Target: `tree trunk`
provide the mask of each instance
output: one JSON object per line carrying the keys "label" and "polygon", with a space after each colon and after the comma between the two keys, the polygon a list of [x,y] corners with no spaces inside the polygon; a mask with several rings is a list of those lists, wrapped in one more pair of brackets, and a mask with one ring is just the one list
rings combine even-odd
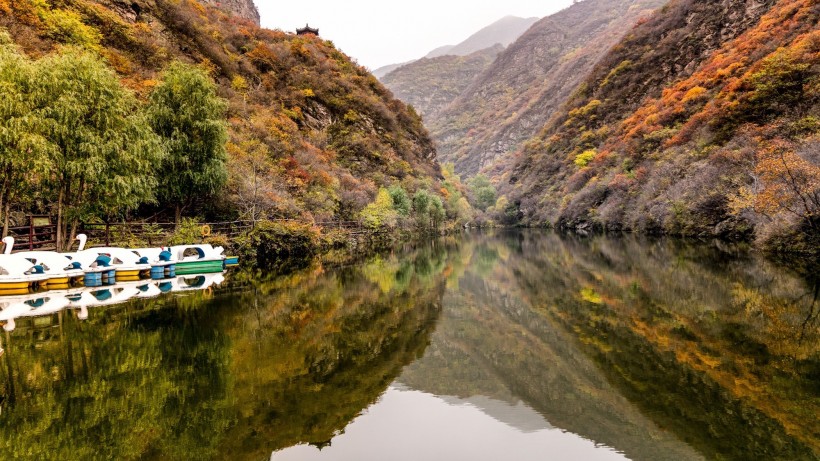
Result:
{"label": "tree trunk", "polygon": [[8,234],[9,227],[10,211],[10,201],[7,200],[3,206],[3,221],[2,238],[5,238]]}
{"label": "tree trunk", "polygon": [[[6,199],[7,195],[5,192],[5,183],[0,189],[0,208],[2,215],[0,215],[4,220],[4,223],[7,223],[8,219],[7,217],[8,213],[6,210]],[[4,224],[0,238],[5,238],[8,234],[8,225]]]}
{"label": "tree trunk", "polygon": [[176,204],[175,209],[175,227],[178,229],[180,226],[182,214],[182,207],[180,204]]}
{"label": "tree trunk", "polygon": [[69,242],[73,242],[76,238],[77,233],[78,225],[79,224],[77,220],[73,220],[71,227],[71,230],[69,234]]}
{"label": "tree trunk", "polygon": [[67,250],[63,246],[63,234],[62,230],[63,220],[62,214],[63,200],[63,194],[64,192],[62,187],[60,187],[58,195],[57,212],[56,235],[56,248],[59,250]]}

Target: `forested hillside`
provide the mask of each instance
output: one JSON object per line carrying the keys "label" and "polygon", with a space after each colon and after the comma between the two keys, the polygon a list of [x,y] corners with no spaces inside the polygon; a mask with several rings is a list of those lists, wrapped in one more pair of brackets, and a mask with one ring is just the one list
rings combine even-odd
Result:
{"label": "forested hillside", "polygon": [[[84,103],[107,106],[106,94],[89,93],[94,84],[115,75],[117,94],[123,93],[125,113],[140,114],[161,87],[172,89],[163,102],[184,108],[197,102],[185,100],[186,83],[174,83],[168,71],[177,64],[216,83],[211,91],[205,81],[202,92],[215,91],[214,118],[201,121],[214,127],[212,144],[201,149],[216,160],[207,167],[208,181],[182,198],[172,199],[162,189],[183,179],[167,167],[172,149],[193,145],[194,139],[181,140],[178,124],[160,133],[158,157],[142,158],[155,167],[127,177],[136,181],[119,192],[128,196],[115,206],[94,206],[93,201],[104,201],[126,178],[95,183],[92,178],[105,177],[106,169],[84,171],[81,165],[116,164],[116,150],[109,150],[99,164],[94,163],[101,153],[89,148],[79,156],[69,176],[85,194],[85,207],[67,212],[73,221],[113,220],[179,210],[184,215],[216,218],[251,217],[292,217],[310,220],[361,219],[361,210],[376,200],[379,189],[390,186],[406,195],[428,189],[439,206],[440,172],[433,145],[418,115],[391,95],[375,78],[322,38],[261,29],[252,21],[193,0],[102,0],[0,0],[0,28],[8,32],[13,43],[5,45],[3,69],[10,82],[14,80],[13,63],[44,69],[64,55],[96,72],[89,85],[65,93],[76,99],[69,107],[88,115],[77,118],[104,141],[117,131]],[[18,168],[20,175],[4,183],[0,198],[6,211],[56,213],[62,199],[55,191],[70,188],[55,175],[61,161],[50,147],[61,143],[47,131],[38,131],[37,116],[50,123],[55,119],[36,107],[38,92],[54,97],[38,78],[3,86],[5,100],[11,88],[31,99],[32,108],[5,109],[4,131],[30,122],[29,131],[42,134],[43,148],[34,147],[25,155],[36,153],[40,170],[14,163],[14,155],[25,150],[4,149],[0,156],[3,167]],[[235,4],[248,15],[252,2],[214,2],[226,8]],[[161,110],[146,115],[157,130],[163,122]],[[220,145],[219,124],[227,126],[227,143]],[[451,216],[455,216],[454,205],[444,199]],[[66,77],[66,86],[76,81]]]}
{"label": "forested hillside", "polygon": [[690,235],[756,238],[773,248],[817,252],[820,232],[820,75],[820,4],[813,0],[701,1],[675,0],[639,26],[605,56],[571,98],[569,103],[526,148],[513,172],[509,192],[526,224],[551,224],[576,229],[622,229]]}
{"label": "forested hillside", "polygon": [[478,75],[491,65],[496,56],[505,48],[498,44],[492,47],[464,56],[448,55],[432,58],[424,58],[393,70],[381,79],[397,98],[409,104],[426,120],[435,119],[436,115],[462,93]]}
{"label": "forested hillside", "polygon": [[441,162],[455,162],[457,173],[474,175],[482,168],[491,165],[498,157],[515,150],[525,141],[536,134],[611,46],[615,45],[639,19],[650,15],[652,9],[662,5],[665,0],[586,0],[539,21],[503,52],[457,99],[438,115],[425,120],[437,143]]}

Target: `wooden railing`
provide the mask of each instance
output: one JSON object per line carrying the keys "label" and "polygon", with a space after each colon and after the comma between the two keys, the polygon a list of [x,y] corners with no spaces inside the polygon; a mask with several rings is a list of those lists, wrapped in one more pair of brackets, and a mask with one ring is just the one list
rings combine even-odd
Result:
{"label": "wooden railing", "polygon": [[9,227],[9,235],[15,238],[13,250],[27,250],[55,248],[56,242],[57,226],[52,224],[49,216],[28,216],[29,225],[25,226]]}
{"label": "wooden railing", "polygon": [[[150,246],[162,244],[176,229],[176,223],[136,222],[84,224],[80,227],[80,232],[86,234],[90,240],[108,246],[118,241],[126,240],[131,237],[144,241]],[[45,249],[55,249],[56,243],[57,227],[49,216],[29,216],[29,225],[9,228],[9,234],[15,238],[14,251]],[[209,233],[223,235],[230,239],[241,235],[253,229],[258,221],[244,220],[204,223],[200,226],[208,226]],[[369,232],[357,221],[328,221],[314,222],[303,220],[283,219],[273,219],[269,221],[309,224],[325,229],[342,229],[354,234]]]}

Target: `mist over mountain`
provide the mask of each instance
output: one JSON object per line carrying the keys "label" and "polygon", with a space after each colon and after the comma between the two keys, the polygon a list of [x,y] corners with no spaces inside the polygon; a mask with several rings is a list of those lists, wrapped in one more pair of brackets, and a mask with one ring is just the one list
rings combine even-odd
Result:
{"label": "mist over mountain", "polygon": [[475,33],[459,44],[452,46],[444,46],[436,49],[427,54],[425,57],[430,58],[447,55],[465,56],[484,49],[489,48],[497,44],[507,47],[516,40],[534,24],[540,19],[535,17],[529,18],[523,18],[512,16],[507,16],[499,20]]}
{"label": "mist over mountain", "polygon": [[[424,58],[434,58],[448,55],[453,56],[465,56],[493,47],[498,44],[504,47],[508,46],[524,33],[539,18],[521,18],[513,16],[507,16],[499,20],[475,33],[462,42],[456,45],[445,45],[437,48],[428,53]],[[384,66],[372,71],[373,75],[381,79],[391,72],[403,66],[411,64],[417,60]],[[423,75],[423,79],[430,78]]]}

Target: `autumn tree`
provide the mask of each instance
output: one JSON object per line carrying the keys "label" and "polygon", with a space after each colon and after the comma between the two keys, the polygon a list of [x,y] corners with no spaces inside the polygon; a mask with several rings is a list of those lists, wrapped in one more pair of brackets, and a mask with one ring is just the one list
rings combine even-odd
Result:
{"label": "autumn tree", "polygon": [[372,229],[379,229],[383,227],[395,227],[396,224],[397,214],[393,204],[393,200],[388,190],[384,188],[380,188],[374,201],[366,206],[362,211],[360,215],[365,226]]}
{"label": "autumn tree", "polygon": [[166,71],[161,82],[150,95],[148,112],[151,125],[160,136],[168,153],[157,172],[163,182],[159,192],[161,203],[175,210],[175,222],[179,224],[183,211],[197,199],[203,199],[217,193],[227,182],[226,152],[227,128],[225,120],[226,102],[217,95],[215,83],[203,70],[191,65],[175,62]]}
{"label": "autumn tree", "polygon": [[[820,235],[820,164],[809,161],[796,153],[789,143],[780,141],[773,143],[762,150],[755,171],[762,185],[762,189],[756,196],[754,205],[757,212],[770,216],[785,213],[801,221],[814,236]],[[818,143],[810,143],[816,148]]]}
{"label": "autumn tree", "polygon": [[273,201],[277,194],[270,179],[274,175],[276,168],[267,145],[257,140],[248,140],[236,144],[228,142],[227,149],[231,156],[230,181],[230,189],[243,216],[254,221],[264,218],[267,211],[274,206]]}
{"label": "autumn tree", "polygon": [[35,101],[49,144],[51,190],[53,195],[50,199],[56,211],[58,247],[64,247],[72,241],[80,222],[95,218],[108,218],[121,215],[147,201],[152,201],[157,183],[154,173],[155,166],[163,159],[163,151],[158,138],[152,131],[133,93],[123,87],[114,72],[103,63],[97,55],[76,49],[69,50],[44,58],[37,63]]}

